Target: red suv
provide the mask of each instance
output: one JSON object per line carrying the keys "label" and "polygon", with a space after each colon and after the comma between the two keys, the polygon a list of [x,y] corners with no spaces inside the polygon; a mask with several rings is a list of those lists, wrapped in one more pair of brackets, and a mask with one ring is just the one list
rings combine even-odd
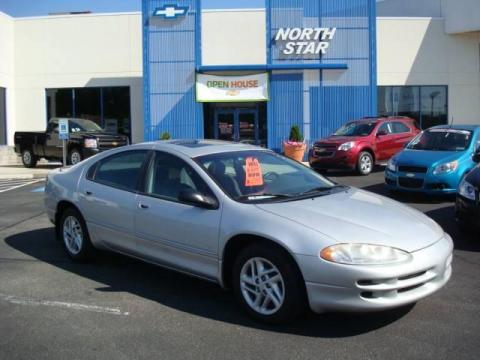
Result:
{"label": "red suv", "polygon": [[374,165],[386,163],[393,155],[402,150],[404,146],[418,134],[420,130],[413,119],[405,117],[384,117],[382,118],[364,118],[360,120],[348,122],[329,137],[315,142],[309,153],[309,162],[311,167],[318,170],[337,169],[347,169],[356,170],[362,175],[368,175],[373,169]]}

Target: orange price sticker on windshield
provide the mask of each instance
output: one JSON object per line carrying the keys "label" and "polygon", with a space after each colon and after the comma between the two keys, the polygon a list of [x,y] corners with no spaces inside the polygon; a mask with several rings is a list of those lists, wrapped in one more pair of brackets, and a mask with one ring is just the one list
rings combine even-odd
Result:
{"label": "orange price sticker on windshield", "polygon": [[262,186],[263,184],[263,179],[261,167],[259,162],[257,158],[252,157],[248,157],[247,159],[246,157],[246,167],[245,171],[246,173],[245,186],[249,187],[258,186]]}

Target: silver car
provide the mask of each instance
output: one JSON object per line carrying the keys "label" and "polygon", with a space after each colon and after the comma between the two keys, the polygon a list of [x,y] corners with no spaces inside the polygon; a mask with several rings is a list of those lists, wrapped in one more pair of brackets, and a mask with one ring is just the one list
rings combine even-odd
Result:
{"label": "silver car", "polygon": [[358,189],[337,184],[301,164],[267,150],[248,145],[202,140],[184,140],[138,144],[105,152],[67,169],[58,170],[49,174],[46,188],[45,203],[49,218],[53,222],[69,256],[75,260],[86,260],[95,248],[111,250],[212,281],[233,290],[241,306],[254,318],[269,322],[284,322],[294,319],[308,304],[314,312],[338,311],[366,311],[392,308],[415,302],[440,289],[450,279],[453,246],[451,238],[432,220],[420,212],[387,198]]}

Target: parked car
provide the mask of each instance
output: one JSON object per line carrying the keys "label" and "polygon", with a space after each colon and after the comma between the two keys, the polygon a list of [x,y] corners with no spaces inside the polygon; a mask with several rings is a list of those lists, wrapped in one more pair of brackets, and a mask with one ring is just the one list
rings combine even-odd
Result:
{"label": "parked car", "polygon": [[315,142],[309,154],[309,160],[310,166],[318,170],[339,169],[346,169],[355,170],[362,175],[369,175],[376,164],[384,164],[420,132],[414,120],[406,117],[383,117],[379,118],[365,118],[360,120],[348,122],[329,137]]}
{"label": "parked car", "polygon": [[472,157],[479,148],[480,142],[480,127],[472,125],[444,125],[433,127],[424,131],[408,144],[404,150],[390,160],[385,171],[385,181],[388,187],[393,190],[414,191],[432,194],[452,194],[456,193],[460,181],[476,164]]}
{"label": "parked car", "polygon": [[337,184],[301,164],[265,149],[248,145],[204,140],[194,141],[166,141],[133,145],[98,155],[70,168],[55,170],[49,174],[45,192],[45,206],[68,255],[75,260],[85,260],[95,248],[108,249],[212,281],[233,290],[241,306],[254,318],[269,322],[282,322],[294,319],[308,304],[315,313],[334,310],[353,311],[368,311],[392,308],[415,302],[440,289],[451,277],[452,239],[435,222],[420,212],[390,199],[361,190]]}
{"label": "parked car", "polygon": [[[121,146],[127,145],[129,141],[127,136],[117,134],[113,134],[106,132],[94,122],[90,120],[69,118],[69,126],[70,138],[67,142],[67,162],[73,166],[84,159],[96,154],[102,151]],[[39,158],[61,161],[63,158],[63,147],[62,140],[59,139],[59,118],[52,118],[49,122],[45,132],[15,132],[14,139],[15,151],[22,159],[23,165],[28,168],[35,167]]]}
{"label": "parked car", "polygon": [[[480,167],[477,165],[474,169],[465,175],[461,181],[457,192],[455,210],[457,225],[463,231],[473,231],[477,233],[480,231],[480,203],[479,205],[480,197]],[[478,152],[474,155],[473,159],[476,163],[480,163],[480,153]]]}

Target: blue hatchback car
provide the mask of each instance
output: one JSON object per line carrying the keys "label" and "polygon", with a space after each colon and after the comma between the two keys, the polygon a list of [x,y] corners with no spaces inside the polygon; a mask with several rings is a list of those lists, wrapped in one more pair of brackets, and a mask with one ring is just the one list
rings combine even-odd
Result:
{"label": "blue hatchback car", "polygon": [[442,125],[425,130],[418,135],[399,153],[390,159],[385,170],[385,182],[390,189],[395,190],[413,191],[434,194],[451,194],[455,193],[463,176],[477,165],[472,159],[475,152],[480,151],[480,126],[470,125]]}

